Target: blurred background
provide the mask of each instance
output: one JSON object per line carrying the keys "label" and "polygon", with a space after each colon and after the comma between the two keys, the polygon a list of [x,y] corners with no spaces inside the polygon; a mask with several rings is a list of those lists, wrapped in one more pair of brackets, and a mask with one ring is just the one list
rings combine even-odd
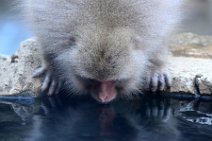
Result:
{"label": "blurred background", "polygon": [[21,20],[23,20],[20,16],[20,9],[15,8],[15,0],[0,0],[0,54],[7,55],[12,55],[16,50],[19,46],[21,41],[22,41],[30,37],[30,34],[26,27],[23,23],[25,23]]}
{"label": "blurred background", "polygon": [[186,17],[182,22],[182,32],[191,32],[202,35],[212,35],[212,0],[183,0],[186,2],[185,7],[185,17]]}
{"label": "blurred background", "polygon": [[[208,52],[212,47],[212,38],[209,37],[212,36],[212,0],[185,0],[186,4],[184,8],[185,10],[186,8],[186,16],[187,18],[182,21],[182,25],[180,28],[180,32],[185,34],[180,35],[177,39],[176,37],[173,47],[175,47],[173,50],[179,54],[179,50],[180,48],[181,49],[181,53],[183,55],[182,50],[185,52],[185,48],[183,47],[183,50],[182,47],[186,44],[186,48],[195,47],[205,47],[207,51]],[[30,37],[31,35],[29,31],[26,27],[21,20],[23,20],[20,16],[20,12],[19,10],[14,8],[14,4],[15,0],[0,0],[0,54],[9,55],[13,54],[18,47],[19,47],[20,42]],[[179,47],[177,52],[176,50],[176,45],[178,47],[180,43],[181,48]]]}

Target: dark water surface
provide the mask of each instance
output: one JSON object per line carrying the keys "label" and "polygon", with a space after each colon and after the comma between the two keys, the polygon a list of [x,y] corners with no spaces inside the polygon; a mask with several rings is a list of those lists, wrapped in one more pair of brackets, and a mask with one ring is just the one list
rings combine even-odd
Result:
{"label": "dark water surface", "polygon": [[212,102],[208,102],[182,101],[157,97],[144,96],[138,100],[119,100],[110,104],[104,105],[97,103],[91,99],[87,98],[77,98],[66,100],[56,97],[49,98],[45,97],[41,99],[35,99],[31,97],[12,97],[10,98],[0,97],[0,140],[3,141],[212,141]]}

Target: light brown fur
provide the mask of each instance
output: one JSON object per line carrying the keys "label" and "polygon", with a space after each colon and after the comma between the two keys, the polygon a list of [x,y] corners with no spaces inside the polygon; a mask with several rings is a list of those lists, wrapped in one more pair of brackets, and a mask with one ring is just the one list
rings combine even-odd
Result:
{"label": "light brown fur", "polygon": [[[164,68],[168,53],[166,46],[166,40],[174,30],[179,20],[180,12],[181,0],[150,0],[94,0],[63,0],[59,1],[49,0],[29,0],[24,3],[26,16],[42,47],[44,62],[44,66],[42,70],[35,73],[35,77],[46,71],[47,75],[44,82],[43,90],[47,90],[50,95],[56,92],[62,84],[62,88],[77,94],[88,93],[95,93],[93,95],[99,102],[108,102],[116,98],[105,101],[99,100],[97,95],[94,91],[100,92],[99,88],[95,88],[94,84],[98,82],[103,84],[96,84],[96,87],[104,86],[109,88],[115,96],[117,95],[121,96],[139,92],[149,86],[153,91],[162,90],[170,86],[170,82],[168,78],[168,74]],[[114,84],[114,87],[110,89],[110,84]],[[87,88],[89,84],[93,88]]]}

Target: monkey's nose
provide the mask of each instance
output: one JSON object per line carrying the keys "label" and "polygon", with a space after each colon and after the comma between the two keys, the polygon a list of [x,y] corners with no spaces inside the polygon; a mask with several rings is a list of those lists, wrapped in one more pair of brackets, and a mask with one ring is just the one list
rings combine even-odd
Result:
{"label": "monkey's nose", "polygon": [[116,96],[115,95],[111,96],[104,95],[103,97],[102,94],[99,98],[101,103],[106,103],[110,102],[114,99],[115,99]]}
{"label": "monkey's nose", "polygon": [[102,103],[105,103],[110,101],[108,96],[106,95],[100,95],[99,98]]}
{"label": "monkey's nose", "polygon": [[100,90],[98,96],[99,99],[102,103],[106,103],[112,101],[114,98],[115,100],[116,95],[116,91],[114,87],[114,81],[102,81],[100,86]]}

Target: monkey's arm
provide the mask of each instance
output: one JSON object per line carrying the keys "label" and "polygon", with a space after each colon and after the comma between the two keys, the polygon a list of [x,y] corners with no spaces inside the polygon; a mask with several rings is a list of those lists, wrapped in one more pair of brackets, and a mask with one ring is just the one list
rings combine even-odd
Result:
{"label": "monkey's arm", "polygon": [[163,47],[158,50],[153,50],[155,51],[150,55],[148,60],[149,60],[146,72],[147,73],[146,78],[146,82],[147,86],[150,90],[154,92],[157,91],[169,90],[171,86],[171,77],[167,68],[166,67],[167,61],[169,60],[170,54],[170,53],[167,47]]}
{"label": "monkey's arm", "polygon": [[49,69],[46,63],[43,62],[41,66],[36,69],[35,70],[33,74],[33,78],[43,77],[44,78],[41,86],[41,92],[45,92],[49,95],[58,94],[61,87],[62,82],[54,77],[52,72]]}

